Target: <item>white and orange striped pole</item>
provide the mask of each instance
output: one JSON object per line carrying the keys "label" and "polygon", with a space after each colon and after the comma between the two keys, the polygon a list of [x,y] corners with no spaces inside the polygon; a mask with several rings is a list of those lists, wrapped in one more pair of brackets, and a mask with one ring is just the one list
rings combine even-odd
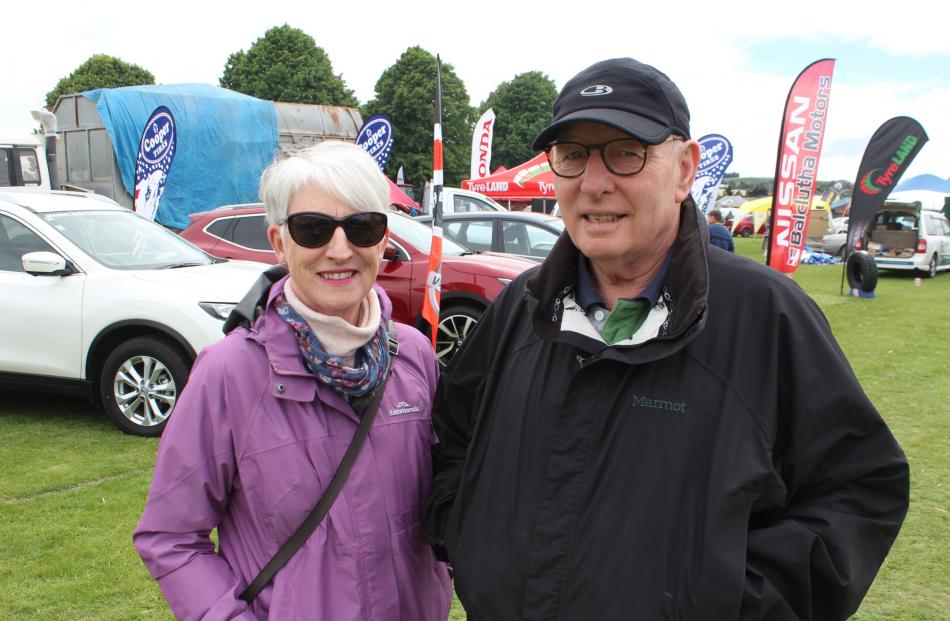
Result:
{"label": "white and orange striped pole", "polygon": [[441,293],[442,232],[442,219],[443,207],[442,203],[443,185],[443,153],[441,119],[441,62],[437,54],[437,64],[433,153],[432,212],[432,234],[426,283],[426,293],[423,306],[422,314],[431,326],[431,337],[433,348],[436,352],[439,320]]}

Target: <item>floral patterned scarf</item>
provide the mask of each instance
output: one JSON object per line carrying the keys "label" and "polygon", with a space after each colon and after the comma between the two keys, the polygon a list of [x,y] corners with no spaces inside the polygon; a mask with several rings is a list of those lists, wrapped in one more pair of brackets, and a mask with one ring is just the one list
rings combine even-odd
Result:
{"label": "floral patterned scarf", "polygon": [[335,356],[327,353],[309,324],[285,299],[282,293],[275,298],[275,307],[278,313],[293,329],[307,369],[322,382],[332,387],[349,399],[361,397],[373,391],[385,378],[390,366],[389,337],[383,320],[374,336],[365,344],[356,350],[353,367],[348,366],[342,356]]}

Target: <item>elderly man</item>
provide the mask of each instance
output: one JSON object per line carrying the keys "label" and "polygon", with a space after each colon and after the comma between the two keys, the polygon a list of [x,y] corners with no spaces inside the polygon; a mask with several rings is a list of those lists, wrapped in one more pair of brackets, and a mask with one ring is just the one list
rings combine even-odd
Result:
{"label": "elderly man", "polygon": [[568,82],[555,102],[553,121],[534,142],[548,154],[567,231],[541,266],[513,281],[484,316],[441,380],[432,417],[440,442],[433,449],[435,483],[428,516],[429,541],[454,565],[456,590],[471,620],[845,619],[857,608],[900,528],[908,503],[908,465],[898,445],[862,390],[816,305],[790,280],[765,267],[708,246],[705,222],[689,196],[700,148],[690,137],[689,112],[680,90],[662,72],[629,58],[593,64]]}

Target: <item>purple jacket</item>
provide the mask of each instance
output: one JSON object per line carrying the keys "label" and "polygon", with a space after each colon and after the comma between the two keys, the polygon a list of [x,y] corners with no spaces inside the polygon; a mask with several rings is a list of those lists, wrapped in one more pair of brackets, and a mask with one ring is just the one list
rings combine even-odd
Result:
{"label": "purple jacket", "polygon": [[[241,327],[201,352],[162,438],[147,504],[132,540],[178,619],[244,619],[355,621],[445,621],[451,602],[451,585],[446,566],[436,561],[422,534],[422,516],[431,483],[430,446],[435,440],[429,416],[439,368],[427,339],[413,328],[397,324],[399,350],[376,420],[343,489],[322,524],[249,607],[237,596],[309,513],[333,475],[359,423],[347,400],[306,372],[291,329],[277,314],[272,299],[283,287],[286,278],[273,286],[266,311],[250,331]],[[391,302],[377,285],[383,317],[390,317]],[[221,547],[217,552],[209,534],[216,526]]]}

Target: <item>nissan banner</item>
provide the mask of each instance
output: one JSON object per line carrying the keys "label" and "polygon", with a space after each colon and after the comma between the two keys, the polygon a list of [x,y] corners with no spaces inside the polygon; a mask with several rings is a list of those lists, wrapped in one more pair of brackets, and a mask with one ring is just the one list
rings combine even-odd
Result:
{"label": "nissan banner", "polygon": [[819,163],[827,120],[831,84],[835,61],[831,59],[822,59],[811,64],[802,71],[791,87],[787,98],[780,135],[771,213],[767,264],[781,272],[791,274],[798,268],[806,241],[808,221],[815,192]]}

